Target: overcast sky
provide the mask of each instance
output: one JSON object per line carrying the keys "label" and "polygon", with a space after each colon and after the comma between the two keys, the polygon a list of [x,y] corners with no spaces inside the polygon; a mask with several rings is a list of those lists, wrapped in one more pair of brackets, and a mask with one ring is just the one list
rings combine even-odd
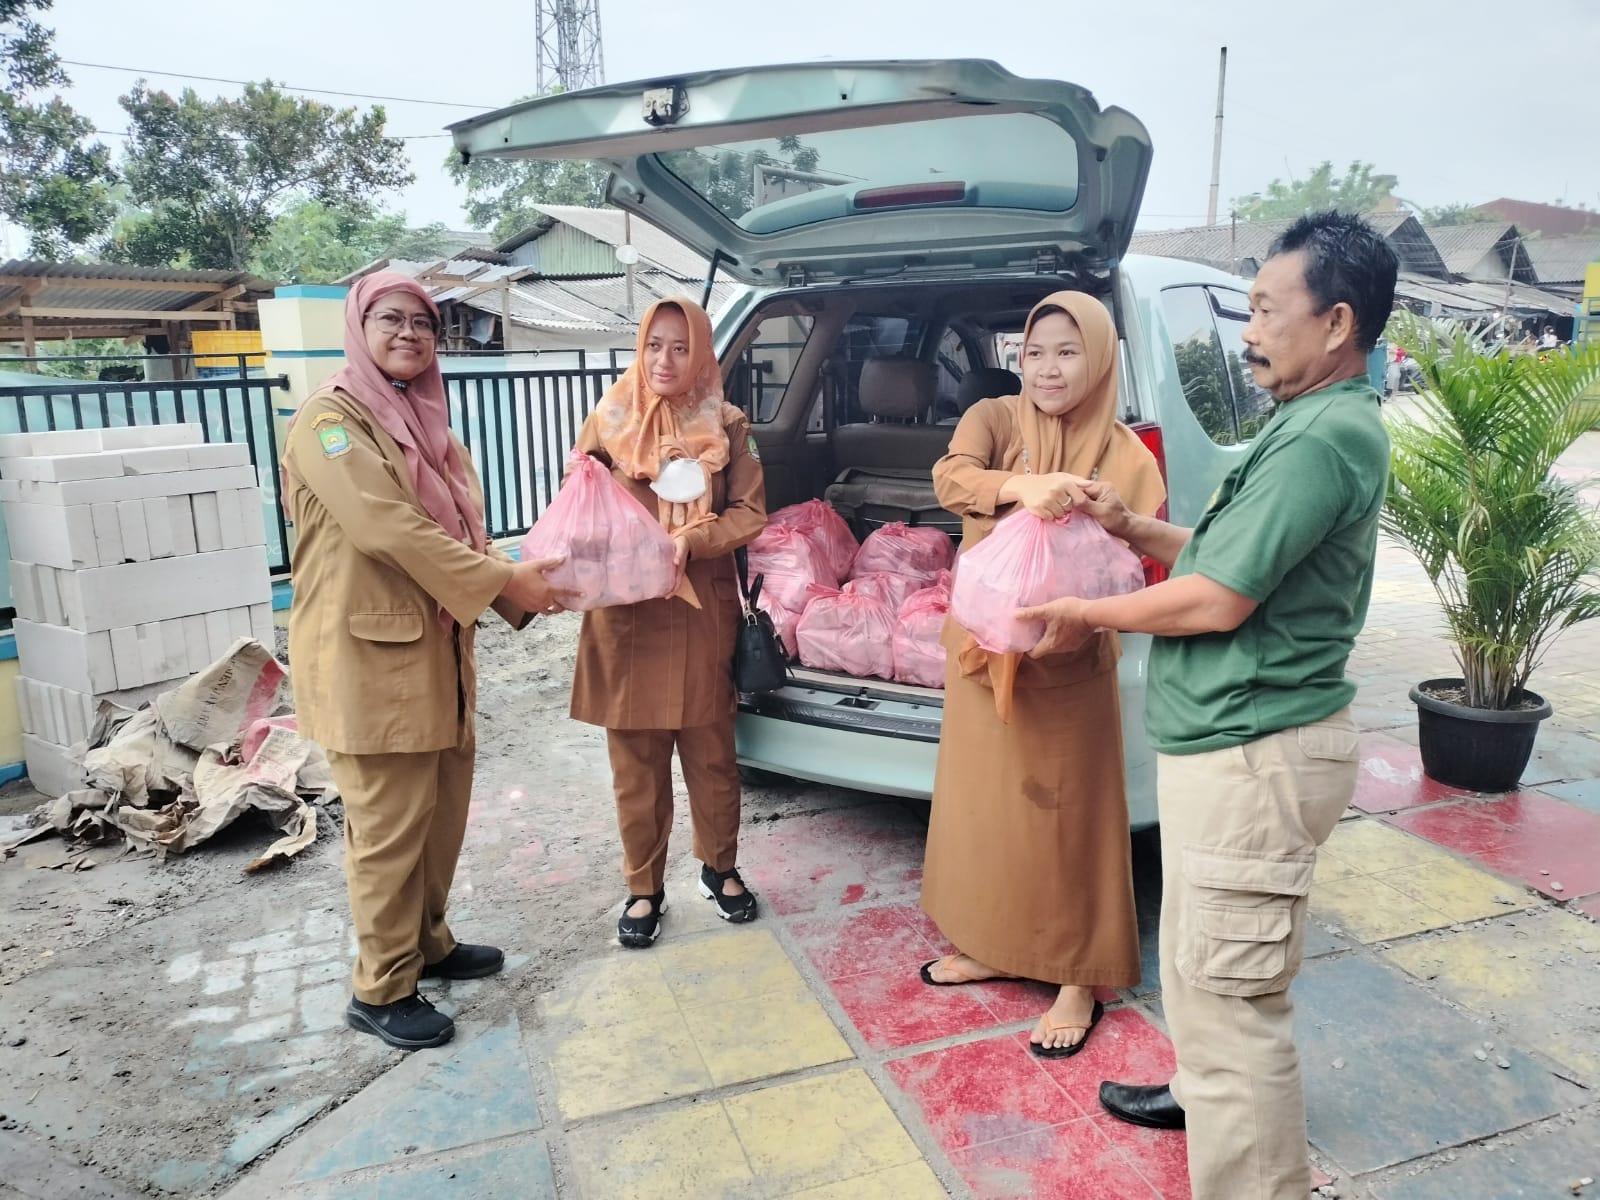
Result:
{"label": "overcast sky", "polygon": [[[1499,0],[1353,0],[1314,6],[1287,0],[1112,0],[1106,3],[980,0],[804,0],[788,4],[765,0],[600,0],[606,78],[615,82],[694,69],[828,58],[991,57],[1017,74],[1071,80],[1139,116],[1151,132],[1156,154],[1142,213],[1145,228],[1202,223],[1206,210],[1219,46],[1229,46],[1221,203],[1279,177],[1303,175],[1323,159],[1369,161],[1400,178],[1399,195],[1421,205],[1514,198],[1600,205],[1600,154],[1595,153],[1600,6],[1595,0],[1551,0],[1518,6]],[[464,104],[386,103],[391,134],[434,135],[452,121],[534,90],[534,0],[257,0],[171,0],[135,6],[124,0],[58,0],[46,16],[62,58],[145,70],[152,86],[213,96],[239,88],[155,74],[170,71]],[[417,182],[385,200],[419,224],[436,220],[464,228],[459,193],[440,167],[449,140],[432,136],[409,141]],[[139,74],[69,64],[72,102],[106,132],[127,126],[117,101]]]}

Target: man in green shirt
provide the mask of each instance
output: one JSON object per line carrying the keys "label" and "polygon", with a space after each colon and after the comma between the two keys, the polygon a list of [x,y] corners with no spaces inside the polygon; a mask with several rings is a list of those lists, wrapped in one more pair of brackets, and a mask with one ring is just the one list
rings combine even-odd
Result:
{"label": "man in green shirt", "polygon": [[1146,720],[1156,750],[1164,884],[1160,936],[1162,1003],[1179,1064],[1170,1086],[1101,1085],[1101,1102],[1113,1115],[1139,1125],[1189,1130],[1188,1157],[1194,1200],[1303,1200],[1311,1192],[1303,1097],[1288,989],[1300,965],[1315,856],[1354,795],[1359,739],[1347,708],[1356,690],[1343,674],[1371,596],[1379,515],[1386,488],[1389,448],[1365,362],[1392,309],[1398,260],[1383,239],[1358,217],[1330,212],[1300,218],[1280,238],[1253,283],[1244,361],[1281,407],[1219,489],[1193,531],[1131,514],[1108,485],[1083,481],[1081,505],[1137,551],[1172,567],[1171,579],[1135,594],[1094,601],[1062,599],[1026,614],[1047,622],[1036,656],[1072,647],[1098,627],[1153,634]]}

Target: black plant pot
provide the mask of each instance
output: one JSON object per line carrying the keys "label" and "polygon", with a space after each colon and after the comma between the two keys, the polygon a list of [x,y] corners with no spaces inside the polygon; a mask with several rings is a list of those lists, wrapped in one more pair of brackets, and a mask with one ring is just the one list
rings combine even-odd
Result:
{"label": "black plant pot", "polygon": [[1537,694],[1527,691],[1519,695],[1532,706],[1503,710],[1472,708],[1439,698],[1433,691],[1463,686],[1463,679],[1427,679],[1410,690],[1410,697],[1418,709],[1420,754],[1426,776],[1446,785],[1477,792],[1494,793],[1515,790],[1532,753],[1539,725],[1554,712],[1550,704]]}

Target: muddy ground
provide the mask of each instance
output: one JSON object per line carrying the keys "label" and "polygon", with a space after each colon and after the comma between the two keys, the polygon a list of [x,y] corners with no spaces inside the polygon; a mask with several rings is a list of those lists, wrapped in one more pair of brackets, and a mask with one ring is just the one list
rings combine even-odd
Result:
{"label": "muddy ground", "polygon": [[[54,1165],[86,1164],[102,1174],[107,1192],[198,1195],[220,1187],[298,1126],[352,1095],[402,1059],[373,1039],[350,1034],[341,1026],[352,946],[341,865],[341,812],[321,812],[318,841],[287,866],[250,877],[241,870],[275,835],[247,818],[212,842],[164,863],[111,846],[81,852],[55,838],[23,847],[0,868],[0,1154]],[[434,991],[448,1011],[521,1007],[552,985],[572,961],[609,937],[623,891],[602,732],[565,717],[579,618],[563,615],[516,634],[494,620],[480,632],[479,762],[469,831],[453,894],[452,923],[460,937],[503,944],[511,957],[507,976]],[[746,788],[746,820],[771,822],[791,813],[865,802],[867,798],[816,787]],[[0,795],[0,814],[24,812],[38,800],[25,787]],[[673,870],[689,855],[685,806],[681,803]]]}

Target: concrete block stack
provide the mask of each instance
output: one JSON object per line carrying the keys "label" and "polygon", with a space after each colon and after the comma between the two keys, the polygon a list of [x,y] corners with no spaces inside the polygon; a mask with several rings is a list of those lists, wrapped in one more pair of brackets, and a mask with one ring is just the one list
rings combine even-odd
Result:
{"label": "concrete block stack", "polygon": [[101,697],[132,707],[220,658],[239,637],[253,637],[271,647],[273,627],[261,490],[244,444],[205,444],[199,424],[0,435],[0,495],[13,560],[10,565],[19,671],[17,689],[26,763],[35,788],[52,795],[78,787],[81,775],[67,750],[90,734]]}

